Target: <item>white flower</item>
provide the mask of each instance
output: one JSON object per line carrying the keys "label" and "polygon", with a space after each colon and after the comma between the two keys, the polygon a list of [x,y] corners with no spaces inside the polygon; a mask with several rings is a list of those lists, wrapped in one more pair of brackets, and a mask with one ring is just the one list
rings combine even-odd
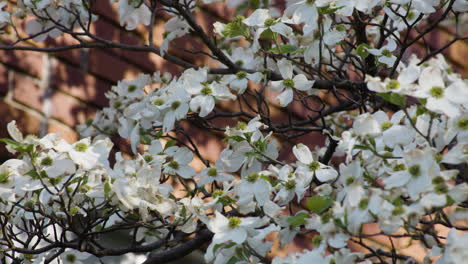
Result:
{"label": "white flower", "polygon": [[215,181],[220,182],[230,181],[235,180],[233,176],[220,170],[220,168],[214,167],[207,167],[209,168],[205,168],[202,172],[197,175],[197,177],[202,178],[198,182],[198,184],[202,186],[208,184],[209,184]]}
{"label": "white flower", "polygon": [[[25,31],[28,35],[32,36],[36,36],[32,39],[37,42],[41,42],[47,39],[47,37],[55,38],[59,37],[62,33],[62,31],[57,28],[55,28],[55,25],[51,20],[43,21],[39,19],[33,19],[28,22],[25,27]],[[51,13],[54,14],[56,13]]]}
{"label": "white flower", "polygon": [[245,242],[248,236],[248,232],[255,228],[260,226],[263,224],[260,218],[256,217],[247,217],[243,218],[234,216],[228,218],[221,214],[220,212],[216,211],[215,216],[208,224],[208,228],[215,234],[213,238],[213,242],[219,244],[228,241],[232,241],[237,244]]}
{"label": "white flower", "polygon": [[378,56],[378,61],[391,67],[395,62],[397,58],[396,57],[393,53],[397,47],[396,43],[393,39],[389,38],[387,44],[385,45],[379,49],[367,49],[369,53],[374,54],[372,55]]}
{"label": "white flower", "polygon": [[468,251],[466,250],[466,246],[468,243],[468,234],[464,233],[460,234],[457,234],[457,230],[453,227],[449,232],[447,237],[447,241],[445,247],[443,255],[439,260],[437,260],[436,264],[449,264],[464,263],[468,257]]}
{"label": "white flower", "polygon": [[259,83],[263,77],[263,75],[259,72],[252,73],[248,73],[243,71],[240,71],[235,74],[223,76],[222,82],[230,86],[230,88],[236,90],[238,94],[243,94],[247,88],[248,86],[248,81],[250,80],[256,83]]}
{"label": "white flower", "polygon": [[294,3],[288,6],[284,12],[283,20],[285,23],[298,24],[304,23],[303,34],[306,35],[310,33],[317,28],[318,24],[318,18],[319,16],[317,8],[314,1],[305,0],[301,0]]}
{"label": "white flower", "polygon": [[151,17],[151,12],[148,8],[143,1],[127,0],[120,0],[119,3],[118,11],[120,19],[120,25],[125,27],[128,30],[134,30],[141,22],[145,25],[149,25]]}
{"label": "white flower", "polygon": [[192,98],[190,102],[190,109],[195,112],[199,112],[199,117],[205,117],[214,109],[216,100],[229,100],[237,98],[233,95],[225,85],[213,82],[209,84],[204,84],[203,87],[199,92],[199,94]]}
{"label": "white flower", "polygon": [[353,129],[356,134],[356,135],[361,136],[367,136],[365,135],[375,136],[379,135],[381,133],[381,129],[379,124],[375,117],[369,113],[365,113],[357,117],[353,124]]}
{"label": "white flower", "polygon": [[240,202],[245,200],[246,201],[252,201],[254,197],[259,206],[263,206],[266,202],[270,200],[270,196],[272,189],[272,187],[270,183],[261,177],[261,175],[257,173],[251,173],[243,178],[241,182],[237,185],[235,190],[239,196]]}
{"label": "white flower", "polygon": [[427,149],[422,150],[418,149],[410,149],[404,153],[403,160],[405,164],[404,169],[395,172],[389,177],[384,179],[383,183],[386,189],[390,189],[404,186],[406,187],[411,198],[416,200],[419,199],[419,194],[429,190],[432,188],[432,179],[440,175],[440,167],[433,158],[434,154],[431,150]]}
{"label": "white flower", "polygon": [[461,106],[468,107],[468,86],[465,81],[460,80],[453,82],[447,87],[444,82],[441,70],[434,67],[426,67],[421,73],[419,80],[419,89],[414,92],[413,96],[427,99],[426,107],[430,110],[439,113],[443,113],[451,117],[455,117],[461,114]]}
{"label": "white flower", "polygon": [[251,49],[255,52],[259,49],[259,45],[258,40],[262,34],[264,32],[268,30],[272,32],[277,33],[286,37],[292,34],[292,28],[281,22],[280,19],[273,19],[269,14],[269,9],[257,9],[247,18],[242,21],[245,24],[251,27],[256,27],[255,35],[254,38],[254,42]]}
{"label": "white flower", "polygon": [[71,145],[63,140],[55,147],[58,151],[63,152],[67,152],[73,161],[84,169],[91,169],[100,164],[108,167],[108,156],[111,149],[113,145],[111,141],[107,138],[105,139],[97,140],[91,144],[90,138],[85,138]]}
{"label": "white flower", "polygon": [[167,163],[163,166],[165,174],[166,173],[172,175],[178,175],[186,179],[188,179],[192,178],[195,174],[196,173],[194,169],[188,165],[193,159],[193,153],[187,149],[185,148],[178,148],[175,152],[173,156],[173,160]]}
{"label": "white flower", "polygon": [[288,105],[293,99],[293,88],[303,91],[310,91],[315,81],[309,81],[305,75],[299,74],[293,77],[293,66],[291,62],[283,57],[277,64],[280,72],[283,78],[283,80],[271,82],[271,89],[276,92],[282,93],[275,98],[279,101],[280,106],[284,107]]}
{"label": "white flower", "polygon": [[333,180],[338,176],[338,172],[331,167],[314,160],[309,148],[303,144],[299,144],[295,146],[294,145],[293,150],[294,155],[298,160],[298,171],[306,173],[313,174],[322,182]]}
{"label": "white flower", "polygon": [[6,11],[2,11],[2,10],[7,4],[7,2],[4,2],[0,3],[0,29],[6,25],[6,24],[10,22],[10,13]]}
{"label": "white flower", "polygon": [[179,16],[174,16],[165,23],[164,30],[165,31],[163,35],[164,39],[160,49],[161,53],[161,57],[162,55],[163,57],[169,48],[169,44],[175,39],[181,37],[185,35],[189,32],[191,27],[189,26],[185,20],[178,17]]}

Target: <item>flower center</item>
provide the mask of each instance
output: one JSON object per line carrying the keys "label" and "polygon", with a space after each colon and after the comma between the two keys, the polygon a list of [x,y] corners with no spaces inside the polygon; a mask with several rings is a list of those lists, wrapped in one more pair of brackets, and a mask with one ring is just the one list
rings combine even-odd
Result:
{"label": "flower center", "polygon": [[290,78],[283,80],[283,83],[286,88],[294,88],[295,83],[294,82],[291,78]]}
{"label": "flower center", "polygon": [[362,210],[366,209],[368,206],[369,202],[369,198],[363,198],[359,203],[358,207]]}
{"label": "flower center", "polygon": [[417,177],[421,175],[421,172],[420,165],[416,164],[417,165],[414,165],[408,168],[409,173],[414,177]]}
{"label": "flower center", "polygon": [[85,152],[87,150],[88,146],[84,143],[79,143],[75,145],[75,150],[79,151],[80,152]]}
{"label": "flower center", "polygon": [[76,255],[72,254],[67,254],[66,257],[65,257],[68,262],[73,263],[77,260],[77,259]]}
{"label": "flower center", "polygon": [[381,125],[381,129],[384,131],[388,129],[394,125],[390,122],[383,122]]}
{"label": "flower center", "polygon": [[346,178],[345,183],[347,186],[352,185],[350,184],[354,183],[355,180],[354,177],[350,176],[351,177]]}
{"label": "flower center", "polygon": [[386,88],[387,90],[391,90],[398,89],[400,87],[400,83],[396,80],[390,80],[388,84],[387,83]]}
{"label": "flower center", "polygon": [[243,66],[244,62],[242,60],[238,60],[234,62],[236,63],[235,64],[239,66]]}
{"label": "flower center", "polygon": [[275,23],[275,19],[271,18],[269,18],[265,20],[264,25],[267,27],[273,26]]}
{"label": "flower center", "polygon": [[210,168],[207,173],[207,175],[211,177],[215,177],[219,175],[218,174],[216,168]]}
{"label": "flower center", "polygon": [[213,93],[212,89],[208,86],[206,85],[202,88],[201,93],[203,95],[209,95]]}
{"label": "flower center", "polygon": [[41,160],[41,165],[44,166],[51,166],[53,164],[53,160],[49,157],[45,157],[45,158]]}
{"label": "flower center", "polygon": [[255,173],[252,173],[247,176],[247,181],[252,183],[256,181],[259,177],[259,175]]}
{"label": "flower center", "polygon": [[438,86],[433,86],[435,87],[432,87],[429,91],[430,94],[434,97],[438,99],[442,98],[444,94],[444,90],[443,88]]}
{"label": "flower center", "polygon": [[288,180],[285,185],[285,188],[288,190],[293,190],[296,186],[296,182],[293,180]]}
{"label": "flower center", "polygon": [[392,52],[387,49],[383,49],[381,53],[383,56],[387,57],[391,57],[392,56]]}
{"label": "flower center", "polygon": [[241,223],[241,219],[238,217],[230,217],[228,221],[228,224],[229,228],[234,229],[239,227]]}
{"label": "flower center", "polygon": [[398,164],[394,166],[393,170],[396,171],[401,171],[406,169],[404,164]]}
{"label": "flower center", "polygon": [[178,170],[180,166],[179,166],[178,162],[173,160],[174,161],[169,162],[168,166],[173,169],[176,170]]}
{"label": "flower center", "polygon": [[240,80],[243,79],[247,76],[247,73],[244,71],[240,71],[236,73],[237,80],[238,79]]}
{"label": "flower center", "polygon": [[315,171],[320,168],[320,163],[316,161],[313,161],[313,162],[309,164],[309,170],[311,171]]}
{"label": "flower center", "polygon": [[137,86],[135,85],[129,85],[127,89],[127,91],[131,93],[132,92],[134,92],[137,88]]}
{"label": "flower center", "polygon": [[145,161],[149,163],[150,162],[153,160],[153,157],[149,155],[145,155],[144,158]]}
{"label": "flower center", "polygon": [[181,102],[179,101],[174,101],[173,103],[172,101],[171,108],[173,110],[179,109],[178,108],[181,104]]}
{"label": "flower center", "polygon": [[468,130],[468,118],[466,118],[459,120],[457,123],[457,127],[462,130]]}
{"label": "flower center", "polygon": [[212,195],[214,198],[219,197],[223,195],[224,195],[225,192],[222,190],[215,190]]}
{"label": "flower center", "polygon": [[164,100],[160,99],[157,99],[153,101],[153,104],[159,106],[163,105],[164,104]]}
{"label": "flower center", "polygon": [[239,121],[236,126],[236,129],[241,130],[243,130],[247,128],[247,124],[245,122]]}

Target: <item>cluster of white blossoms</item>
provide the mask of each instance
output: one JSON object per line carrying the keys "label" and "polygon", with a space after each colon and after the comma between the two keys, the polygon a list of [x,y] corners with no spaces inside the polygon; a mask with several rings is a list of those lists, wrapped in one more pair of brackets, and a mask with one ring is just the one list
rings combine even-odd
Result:
{"label": "cluster of white blossoms", "polygon": [[[174,231],[189,234],[208,229],[214,235],[204,257],[209,263],[265,263],[273,244],[266,236],[277,235],[281,249],[293,241],[298,234],[313,233],[313,249],[273,258],[271,263],[373,263],[366,254],[351,251],[349,245],[363,234],[363,224],[376,223],[383,235],[407,236],[422,241],[428,251],[426,263],[438,257],[437,264],[462,263],[467,257],[466,244],[468,234],[459,234],[455,222],[467,219],[468,183],[458,180],[468,161],[468,83],[450,69],[442,56],[422,61],[413,56],[404,64],[399,57],[400,32],[416,25],[438,8],[460,13],[468,11],[466,0],[445,1],[431,0],[297,0],[288,2],[283,13],[263,2],[248,17],[236,16],[231,23],[216,22],[213,26],[218,39],[220,66],[228,67],[231,61],[237,68],[232,72],[202,67],[186,69],[180,76],[159,73],[143,74],[132,80],[121,80],[108,92],[109,106],[99,111],[93,120],[77,127],[83,139],[71,145],[54,133],[41,138],[31,136],[24,137],[13,122],[6,127],[12,139],[0,139],[19,158],[7,160],[0,167],[0,218],[19,239],[0,242],[0,258],[7,252],[21,248],[22,237],[36,248],[51,248],[46,252],[18,251],[16,258],[32,263],[43,263],[55,255],[64,263],[77,263],[95,253],[86,245],[74,246],[84,233],[92,235],[137,227],[134,236],[141,246],[172,238]],[[193,142],[185,144],[177,138],[186,120],[204,120],[217,115],[216,105],[223,101],[245,100],[250,91],[263,96],[266,89],[272,95],[272,102],[282,109],[306,97],[318,98],[321,76],[303,65],[329,71],[356,69],[365,59],[373,57],[374,67],[396,71],[392,77],[383,79],[375,74],[363,76],[367,88],[382,102],[400,109],[390,112],[379,110],[370,102],[363,104],[364,113],[339,111],[322,118],[333,122],[321,131],[329,137],[326,146],[312,150],[301,142],[290,148],[294,161],[279,158],[281,130],[267,122],[264,116],[242,111],[237,124],[223,128],[224,148],[217,159],[203,162],[204,168],[197,172],[192,165],[201,155]],[[0,3],[0,29],[9,25],[14,18],[34,16],[26,25],[26,31],[37,42],[82,28],[97,19],[83,0],[22,0],[7,11],[1,11],[8,4]],[[145,0],[112,0],[118,3],[119,23],[129,31],[151,23],[152,10]],[[160,55],[166,54],[172,41],[194,30],[181,14],[166,21]],[[357,34],[350,17],[354,14],[374,17],[364,29],[365,42],[343,50],[341,44],[352,42]],[[129,139],[132,153],[112,153],[113,144],[107,136],[114,134]],[[453,227],[446,238],[435,233],[423,234],[420,225],[430,223]],[[29,221],[41,222],[44,235],[31,235]],[[331,162],[320,159],[328,152],[330,140],[338,145]],[[412,263],[413,259],[389,253],[389,257],[404,263]],[[229,6],[241,8],[248,1],[228,1]],[[385,31],[378,26],[389,19],[392,30]],[[169,14],[181,12],[172,1]],[[198,6],[181,1],[190,12]],[[206,0],[205,5],[219,1]],[[177,183],[184,188],[173,188]]]}

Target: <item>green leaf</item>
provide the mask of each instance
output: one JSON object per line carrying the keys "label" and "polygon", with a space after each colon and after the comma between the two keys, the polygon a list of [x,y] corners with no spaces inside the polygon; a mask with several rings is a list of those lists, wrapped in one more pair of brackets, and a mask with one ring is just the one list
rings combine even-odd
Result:
{"label": "green leaf", "polygon": [[305,219],[309,217],[309,214],[308,214],[304,212],[301,212],[293,216],[290,216],[287,221],[288,221],[289,224],[295,227],[296,226],[304,225],[306,222],[306,220]]}
{"label": "green leaf", "polygon": [[5,138],[1,138],[0,141],[1,142],[2,142],[12,147],[16,147],[20,145],[21,145],[21,144],[13,140]]}
{"label": "green leaf", "polygon": [[240,136],[232,136],[228,138],[231,139],[237,142],[240,142],[245,140],[245,138]]}
{"label": "green leaf", "polygon": [[39,179],[40,177],[40,175],[35,171],[37,170],[33,169],[29,171],[25,174],[31,177],[33,179]]}
{"label": "green leaf", "polygon": [[249,30],[248,26],[242,23],[238,22],[233,22],[228,24],[227,24],[222,32],[222,34],[226,37],[249,36],[250,33]]}
{"label": "green leaf", "polygon": [[2,139],[0,139],[0,142],[2,142],[6,144],[16,151],[21,152],[29,152],[29,153],[33,152],[34,148],[34,145],[30,144],[26,145],[22,144],[10,139],[4,138]]}
{"label": "green leaf", "polygon": [[319,214],[323,212],[327,209],[333,204],[333,200],[323,196],[318,195],[314,195],[307,200],[306,205],[309,210],[315,213]]}
{"label": "green leaf", "polygon": [[235,264],[241,260],[236,257],[234,255],[233,258],[232,256],[226,264]]}
{"label": "green leaf", "polygon": [[365,150],[369,149],[369,147],[365,145],[359,145],[357,144],[353,146],[355,147],[353,148],[358,149]]}
{"label": "green leaf", "polygon": [[164,147],[165,150],[168,149],[168,148],[176,145],[176,141],[172,140],[171,140],[167,141],[167,142]]}
{"label": "green leaf", "polygon": [[368,57],[370,53],[369,53],[367,49],[370,48],[371,48],[368,44],[364,43],[361,44],[357,47],[356,52],[358,55],[364,59]]}
{"label": "green leaf", "polygon": [[275,47],[269,50],[270,52],[278,54],[285,54],[294,52],[296,49],[296,47],[292,45],[288,44],[284,44]]}
{"label": "green leaf", "polygon": [[317,9],[320,15],[335,13],[338,10],[342,8],[344,8],[344,6],[342,6],[334,8],[329,5],[321,7],[317,7]]}
{"label": "green leaf", "polygon": [[111,185],[109,181],[106,181],[104,185],[104,192],[107,197],[111,191],[112,187],[111,189]]}
{"label": "green leaf", "polygon": [[378,93],[377,95],[379,96],[386,101],[398,106],[403,107],[407,106],[406,105],[406,97],[402,95],[394,93]]}
{"label": "green leaf", "polygon": [[9,182],[8,181],[9,174],[7,173],[1,173],[0,176],[0,184],[3,183]]}

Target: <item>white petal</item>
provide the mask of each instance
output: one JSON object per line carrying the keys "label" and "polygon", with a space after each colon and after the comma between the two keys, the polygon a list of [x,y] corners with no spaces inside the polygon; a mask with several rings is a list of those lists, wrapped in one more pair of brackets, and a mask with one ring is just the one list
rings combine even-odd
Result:
{"label": "white petal", "polygon": [[7,124],[7,130],[11,138],[18,142],[24,141],[23,140],[23,136],[19,129],[18,129],[16,125],[16,121],[14,120]]}
{"label": "white petal", "polygon": [[243,23],[249,26],[263,26],[266,19],[270,18],[269,11],[268,9],[257,9],[246,19],[243,20]]}
{"label": "white petal", "polygon": [[269,28],[274,32],[278,33],[284,36],[288,36],[292,34],[292,28],[282,23],[278,23],[274,25]]}
{"label": "white petal", "polygon": [[279,100],[279,105],[283,107],[286,107],[288,104],[292,102],[293,98],[293,90],[288,88],[289,89],[285,89],[280,95],[275,98],[277,100]]}
{"label": "white petal", "polygon": [[317,178],[322,182],[324,182],[336,179],[338,175],[338,172],[332,168],[326,168],[324,169],[320,169],[316,171],[315,172]]}
{"label": "white petal", "polygon": [[307,91],[311,89],[314,83],[314,81],[309,81],[306,77],[306,76],[302,74],[297,74],[293,79],[295,86],[296,89],[303,91]]}
{"label": "white petal", "polygon": [[292,78],[293,72],[293,67],[292,63],[288,60],[284,58],[279,61],[278,61],[277,65],[281,74],[284,79]]}
{"label": "white petal", "polygon": [[307,165],[313,162],[314,161],[311,153],[309,148],[306,145],[302,144],[297,144],[297,145],[293,147],[293,153],[298,160],[302,163]]}
{"label": "white petal", "polygon": [[384,183],[386,189],[391,189],[391,188],[404,186],[410,179],[410,177],[411,177],[407,171],[400,171],[393,173],[390,177],[383,179],[383,185]]}
{"label": "white petal", "polygon": [[283,82],[282,80],[280,81],[271,81],[270,85],[270,89],[276,92],[282,92],[284,88]]}

